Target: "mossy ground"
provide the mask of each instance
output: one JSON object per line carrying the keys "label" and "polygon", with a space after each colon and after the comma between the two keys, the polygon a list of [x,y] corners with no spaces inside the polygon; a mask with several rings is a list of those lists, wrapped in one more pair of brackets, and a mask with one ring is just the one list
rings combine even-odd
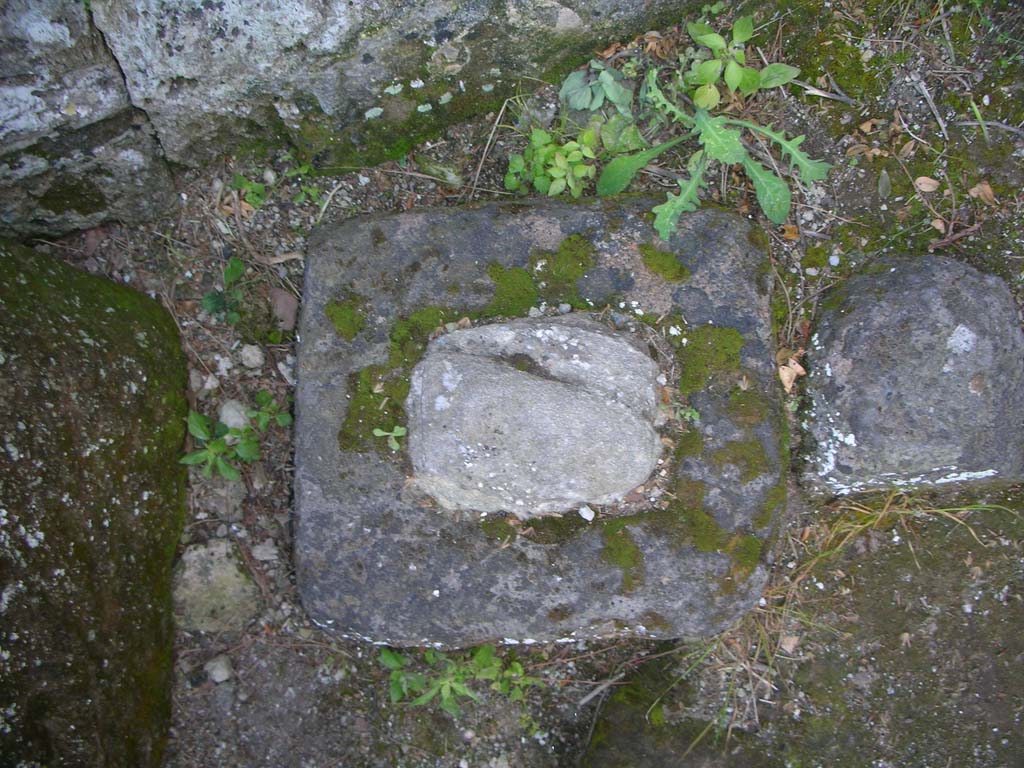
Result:
{"label": "mossy ground", "polygon": [[660,249],[649,243],[641,243],[639,248],[643,262],[648,269],[669,282],[682,282],[689,278],[689,270],[679,262],[675,254]]}

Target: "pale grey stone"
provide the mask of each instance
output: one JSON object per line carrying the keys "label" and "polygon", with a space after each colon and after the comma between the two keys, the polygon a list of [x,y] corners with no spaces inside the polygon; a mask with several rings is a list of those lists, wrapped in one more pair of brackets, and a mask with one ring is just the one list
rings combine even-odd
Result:
{"label": "pale grey stone", "polygon": [[260,369],[264,364],[265,360],[265,356],[261,348],[256,345],[243,345],[240,350],[239,356],[241,362],[244,367],[252,369]]}
{"label": "pale grey stone", "polygon": [[231,679],[234,673],[233,666],[230,658],[224,654],[220,654],[204,664],[204,670],[211,681],[218,685]]}
{"label": "pale grey stone", "polygon": [[211,632],[240,631],[259,611],[259,591],[249,576],[245,573],[230,541],[220,539],[187,548],[175,569],[173,593],[177,624],[180,629]]}
{"label": "pale grey stone", "polygon": [[803,480],[815,492],[830,494],[904,487],[955,487],[973,481],[1020,482],[1024,477],[1024,339],[1015,302],[1003,281],[946,256],[886,257],[870,273],[850,279],[828,303],[812,338],[807,389],[812,405],[805,425],[814,443]]}
{"label": "pale grey stone", "polygon": [[406,408],[409,418],[409,452],[414,466],[413,486],[434,498],[444,509],[513,513],[522,518],[567,510],[585,502],[604,505],[618,500],[649,478],[663,449],[655,427],[659,415],[656,407],[657,365],[630,340],[583,316],[549,319],[531,319],[462,330],[437,338],[413,373]]}
{"label": "pale grey stone", "polygon": [[218,420],[229,428],[243,430],[250,425],[246,407],[240,401],[233,399],[229,399],[222,402],[218,409]]}

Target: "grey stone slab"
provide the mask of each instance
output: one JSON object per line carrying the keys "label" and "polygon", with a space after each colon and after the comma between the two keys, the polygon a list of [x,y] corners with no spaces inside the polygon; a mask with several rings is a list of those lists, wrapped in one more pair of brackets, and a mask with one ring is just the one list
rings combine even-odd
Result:
{"label": "grey stone slab", "polygon": [[447,509],[483,512],[509,512],[525,518],[549,512],[576,511],[581,504],[608,504],[620,500],[650,477],[664,448],[655,429],[660,416],[656,406],[659,366],[623,334],[615,334],[598,322],[578,315],[569,317],[535,318],[454,331],[431,342],[423,360],[414,368],[406,407],[414,486]]}
{"label": "grey stone slab", "polygon": [[1024,339],[1015,302],[1004,282],[947,256],[886,257],[870,273],[852,278],[828,300],[811,342],[807,388],[812,404],[805,426],[814,443],[804,480],[807,487],[824,494],[906,487],[950,487],[978,481],[1020,482],[1024,477]]}
{"label": "grey stone slab", "polygon": [[[354,219],[320,228],[310,240],[301,323],[296,406],[296,556],[299,587],[306,610],[320,624],[342,634],[398,645],[465,646],[487,641],[526,642],[613,635],[661,637],[702,636],[720,631],[756,603],[767,575],[760,548],[785,500],[785,455],[781,411],[776,393],[768,302],[766,256],[744,219],[709,208],[685,218],[671,243],[658,242],[645,216],[651,200],[633,199],[612,204],[547,202],[422,211]],[[687,402],[700,412],[700,426],[683,435],[665,433],[677,446],[663,452],[661,468],[640,498],[623,507],[601,507],[590,525],[576,514],[510,524],[502,515],[453,514],[409,491],[408,436],[397,454],[369,431],[407,423],[393,400],[406,397],[398,382],[405,359],[400,320],[432,305],[458,308],[435,317],[450,323],[509,297],[501,275],[535,276],[539,260],[548,260],[574,234],[593,244],[592,270],[620,269],[635,285],[619,298],[618,313],[665,315],[654,342],[679,348],[669,387],[681,369]],[[645,243],[673,251],[691,274],[685,284],[667,284],[644,268],[638,246]],[[345,430],[354,426],[368,436],[356,441]]]}

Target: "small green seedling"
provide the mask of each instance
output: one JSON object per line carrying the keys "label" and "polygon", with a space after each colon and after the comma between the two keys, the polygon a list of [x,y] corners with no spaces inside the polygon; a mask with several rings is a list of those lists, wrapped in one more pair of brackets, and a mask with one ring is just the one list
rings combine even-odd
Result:
{"label": "small green seedling", "polygon": [[410,659],[388,648],[381,649],[378,661],[391,672],[389,690],[392,703],[398,703],[412,696],[411,706],[423,706],[436,699],[442,709],[456,718],[461,714],[459,704],[461,699],[479,700],[479,695],[468,687],[470,682],[477,681],[490,682],[490,688],[505,696],[512,702],[523,702],[526,687],[544,685],[542,680],[526,675],[522,665],[516,660],[504,661],[497,656],[494,645],[482,645],[468,654],[453,657],[434,650],[423,651],[423,659],[433,669],[430,675],[409,671]]}
{"label": "small green seedling", "polygon": [[388,437],[388,445],[392,451],[396,451],[400,450],[400,445],[397,438],[405,436],[407,431],[405,427],[401,426],[396,426],[390,431],[386,431],[380,428],[373,428],[373,435],[376,437]]}
{"label": "small green seedling", "polygon": [[241,318],[241,305],[243,296],[240,288],[235,285],[245,271],[245,264],[238,257],[231,257],[223,269],[223,290],[214,290],[204,295],[201,303],[204,310],[212,315],[221,317],[230,325],[236,324]]}
{"label": "small green seedling", "polygon": [[505,188],[511,191],[526,191],[531,185],[537,192],[553,197],[568,189],[574,198],[581,197],[586,181],[595,177],[596,167],[588,162],[595,158],[598,139],[595,131],[588,129],[580,133],[577,140],[559,144],[550,132],[535,127],[531,132],[529,144],[522,154],[514,154],[509,157],[509,167],[504,179]]}
{"label": "small green seedling", "polygon": [[272,422],[281,427],[286,427],[291,425],[293,421],[292,415],[287,412],[282,412],[281,407],[274,400],[273,396],[268,391],[260,391],[255,396],[256,408],[247,410],[247,416],[254,420],[256,428],[259,432],[264,432]]}
{"label": "small green seedling", "polygon": [[261,457],[259,441],[249,428],[242,430],[228,427],[220,421],[212,424],[210,419],[195,411],[190,411],[188,418],[188,432],[198,441],[200,448],[182,457],[179,463],[187,465],[203,465],[202,472],[204,477],[210,478],[215,470],[225,480],[236,481],[241,478],[241,473],[233,463],[236,459],[249,463],[257,460]]}
{"label": "small green seedling", "polygon": [[258,208],[266,201],[267,193],[266,185],[262,183],[251,181],[241,174],[236,173],[232,181],[232,188],[242,191],[245,201],[255,208]]}

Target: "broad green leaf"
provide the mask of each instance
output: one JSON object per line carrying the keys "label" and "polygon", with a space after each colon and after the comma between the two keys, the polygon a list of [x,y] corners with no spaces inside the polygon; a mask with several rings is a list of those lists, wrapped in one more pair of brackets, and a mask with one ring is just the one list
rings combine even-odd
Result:
{"label": "broad green leaf", "polygon": [[208,457],[208,452],[204,450],[195,451],[186,455],[179,460],[179,464],[190,465],[194,465],[202,463],[206,461]]}
{"label": "broad green leaf", "polygon": [[789,159],[791,166],[797,168],[801,181],[808,183],[826,179],[831,166],[828,162],[812,160],[800,147],[806,137],[802,135],[789,140],[783,131],[775,131],[769,127],[761,126],[755,123],[739,120],[730,119],[726,122],[761,134],[769,138],[778,145],[785,157]]}
{"label": "broad green leaf", "polygon": [[703,85],[715,83],[719,77],[722,71],[722,61],[718,59],[714,59],[701,63],[698,68],[696,77],[698,83]]}
{"label": "broad green leaf", "polygon": [[731,60],[725,65],[724,80],[731,93],[735,92],[739,88],[742,77],[742,68],[735,60]]}
{"label": "broad green leaf", "polygon": [[245,264],[237,257],[231,257],[228,261],[224,269],[223,274],[225,288],[227,288],[241,277],[245,270]]}
{"label": "broad green leaf", "polygon": [[[584,150],[596,148],[598,145],[598,132],[592,127],[588,127],[581,132],[578,137],[578,142]],[[612,117],[619,117],[618,114]]]}
{"label": "broad green leaf", "polygon": [[556,178],[551,183],[547,193],[548,196],[553,197],[561,193],[566,187],[566,182],[565,178]]}
{"label": "broad green leaf", "polygon": [[702,157],[690,178],[685,181],[679,181],[680,191],[678,195],[668,194],[665,203],[654,207],[652,211],[656,216],[654,226],[660,237],[667,241],[675,230],[680,215],[685,212],[693,212],[700,204],[698,193],[703,184],[703,176],[706,169],[706,160]]}
{"label": "broad green leaf", "polygon": [[602,71],[598,79],[602,86],[605,95],[616,107],[620,114],[627,116],[631,116],[632,91],[622,86],[612,74],[612,70]]}
{"label": "broad green leaf", "polygon": [[740,162],[748,155],[741,142],[739,132],[726,127],[727,123],[724,117],[711,117],[704,109],[698,109],[695,116],[699,135],[699,140],[707,153],[711,158],[727,164],[732,164]]}
{"label": "broad green leaf", "polygon": [[591,96],[589,103],[589,105],[585,108],[595,112],[603,106],[605,99],[605,92],[599,83],[595,83],[590,92]]}
{"label": "broad green leaf", "polygon": [[760,88],[771,88],[783,85],[793,80],[800,72],[799,68],[780,63],[770,64],[760,71]]}
{"label": "broad green leaf", "polygon": [[388,648],[382,648],[378,658],[379,662],[385,667],[390,670],[400,670],[408,664],[408,660],[400,654]]}
{"label": "broad green leaf", "polygon": [[237,481],[241,479],[241,474],[236,468],[227,462],[224,458],[217,456],[214,461],[217,470],[221,477],[230,481]]}
{"label": "broad green leaf", "polygon": [[251,438],[240,440],[235,447],[235,451],[238,457],[244,461],[251,462],[258,460],[260,457],[260,450],[259,441]]}
{"label": "broad green leaf", "polygon": [[547,169],[547,174],[554,179],[559,179],[565,177],[567,171],[564,168],[557,167]]}
{"label": "broad green leaf", "polygon": [[578,70],[571,73],[563,83],[559,92],[559,98],[573,109],[586,109],[591,99],[590,87],[586,71]]}
{"label": "broad green leaf", "polygon": [[790,210],[791,194],[788,184],[752,158],[748,156],[743,159],[743,165],[748,177],[752,180],[759,205],[768,219],[778,226],[786,221]]}
{"label": "broad green leaf", "polygon": [[688,34],[696,41],[700,35],[714,34],[714,30],[711,26],[703,22],[695,22],[686,24]]}
{"label": "broad green leaf", "polygon": [[415,699],[411,703],[412,706],[421,706],[432,700],[439,692],[439,686],[432,685],[426,692]]}
{"label": "broad green leaf", "polygon": [[541,194],[547,194],[551,185],[551,179],[545,175],[535,175],[533,182],[535,189]]}
{"label": "broad green leaf", "polygon": [[188,417],[188,431],[192,436],[204,441],[210,440],[212,436],[210,429],[210,420],[198,412],[190,411]]}
{"label": "broad green leaf", "polygon": [[269,392],[265,390],[261,390],[255,394],[254,399],[257,405],[262,408],[265,408],[273,403],[273,395]]}
{"label": "broad green leaf", "polygon": [[522,172],[525,168],[525,164],[523,156],[520,154],[512,154],[509,158],[508,170],[513,173],[517,173]]}
{"label": "broad green leaf", "polygon": [[400,437],[405,436],[407,432],[407,428],[403,426],[395,426],[391,433],[395,436]]}
{"label": "broad green leaf", "polygon": [[390,681],[389,696],[391,703],[398,703],[404,698],[405,692],[401,677],[393,676]]}
{"label": "broad green leaf", "polygon": [[550,134],[542,129],[538,128],[534,128],[531,133],[530,143],[536,148],[546,145],[551,143],[552,139]]}
{"label": "broad green leaf", "polygon": [[726,49],[727,45],[726,40],[720,35],[714,32],[700,35],[694,38],[698,43],[711,49],[716,54]]}
{"label": "broad green leaf", "polygon": [[740,91],[744,96],[748,96],[758,91],[761,87],[761,73],[757,70],[744,66],[741,71],[741,76],[738,87]]}
{"label": "broad green leaf", "polygon": [[633,155],[621,156],[614,159],[605,167],[597,183],[597,193],[601,196],[617,194],[626,189],[636,173],[661,154],[689,137],[684,135],[665,142],[650,149]]}
{"label": "broad green leaf", "polygon": [[643,149],[647,146],[635,124],[628,120],[617,112],[601,127],[600,139],[605,149],[612,155],[622,154],[626,152],[631,152]]}
{"label": "broad green leaf", "polygon": [[745,52],[742,48],[738,47],[733,49],[732,54],[733,59],[739,64],[745,64],[746,58]]}
{"label": "broad green leaf", "polygon": [[695,105],[701,109],[708,110],[714,108],[720,101],[720,94],[717,88],[714,84],[709,83],[701,86],[695,91],[692,97]]}
{"label": "broad green leaf", "polygon": [[517,191],[521,185],[519,179],[511,170],[504,175],[504,186],[507,191]]}
{"label": "broad green leaf", "polygon": [[223,293],[219,291],[213,291],[204,295],[201,302],[202,308],[207,312],[212,315],[223,313],[226,311],[227,307],[226,299]]}
{"label": "broad green leaf", "polygon": [[390,433],[380,428],[373,428],[372,434],[377,437],[383,437],[389,435]]}
{"label": "broad green leaf", "polygon": [[275,415],[275,420],[278,426],[284,427],[290,426],[293,422],[293,416],[289,413],[280,413]]}
{"label": "broad green leaf", "polygon": [[736,43],[745,43],[753,37],[754,29],[753,20],[752,16],[744,16],[736,19],[732,29],[732,40]]}

